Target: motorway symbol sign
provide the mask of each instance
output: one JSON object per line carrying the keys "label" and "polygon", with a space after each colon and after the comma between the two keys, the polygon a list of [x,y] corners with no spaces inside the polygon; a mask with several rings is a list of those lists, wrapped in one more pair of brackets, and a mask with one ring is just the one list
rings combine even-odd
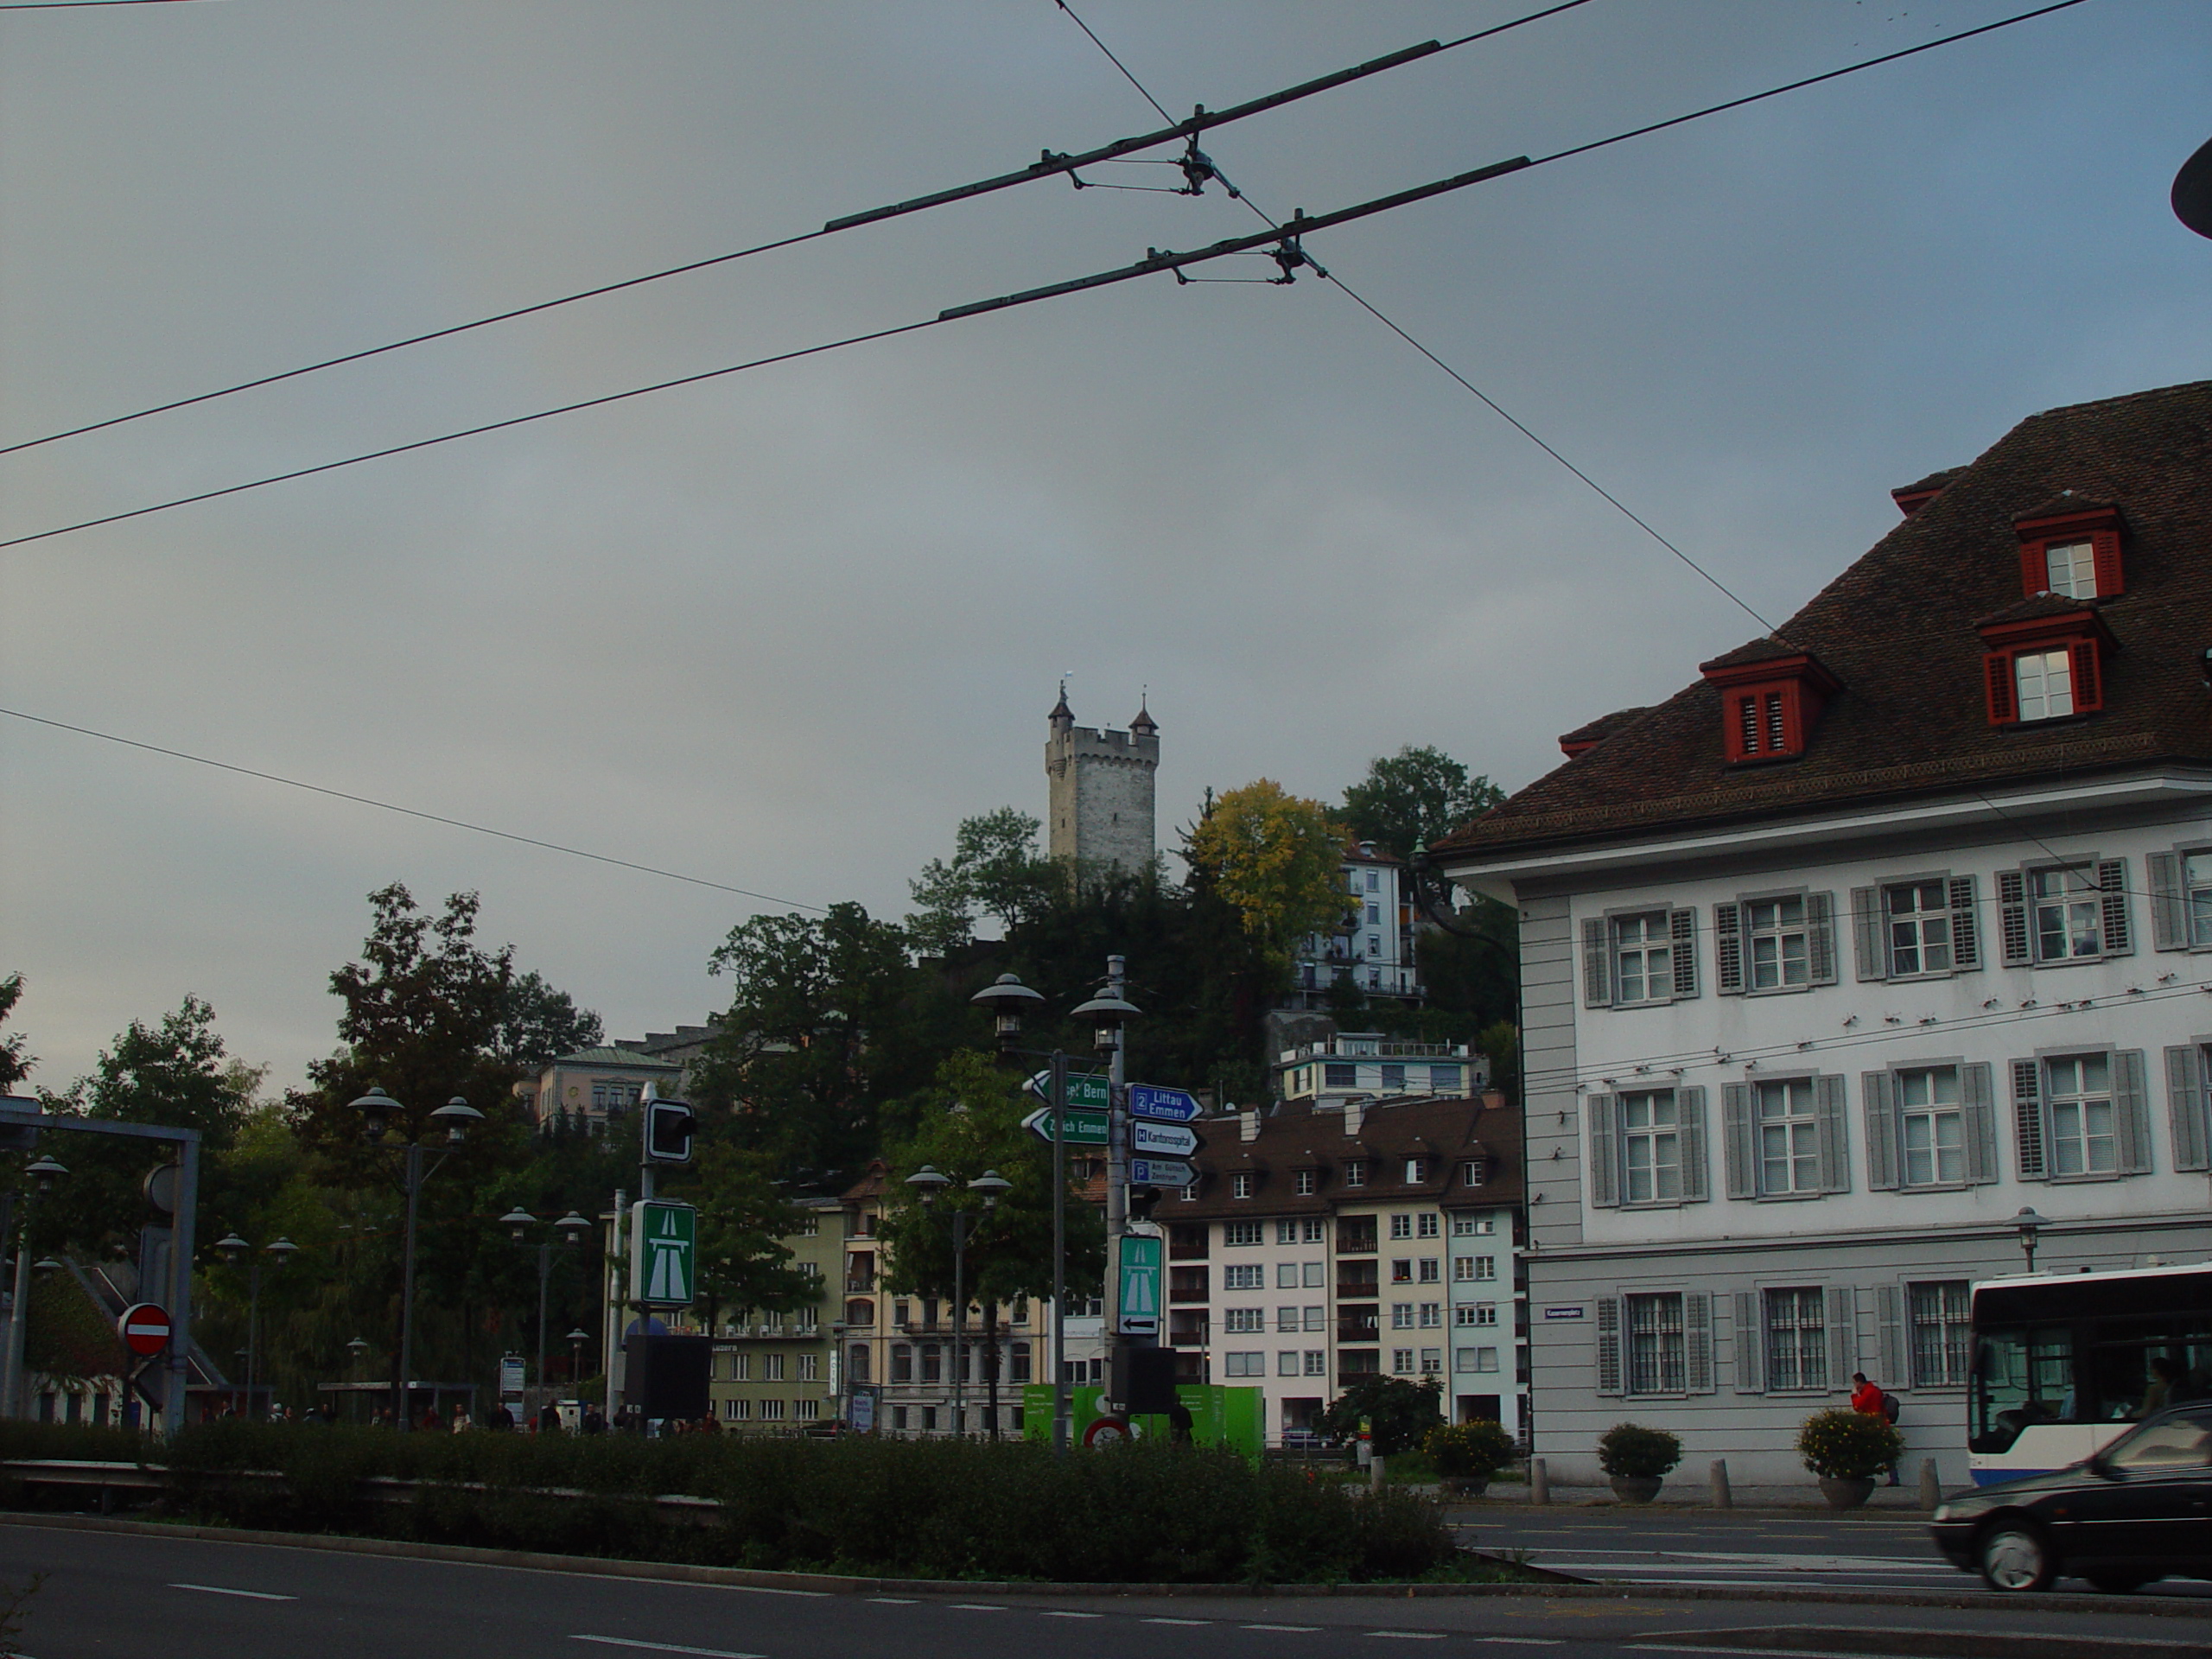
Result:
{"label": "motorway symbol sign", "polygon": [[[1062,1115],[1061,1141],[1063,1145],[1103,1147],[1109,1144],[1109,1116],[1104,1113],[1070,1109]],[[1052,1114],[1048,1108],[1034,1111],[1023,1120],[1024,1126],[1049,1144],[1053,1139]]]}
{"label": "motorway symbol sign", "polygon": [[1118,1240],[1119,1290],[1116,1305],[1118,1330],[1124,1335],[1156,1335],[1160,1325],[1162,1239],[1141,1234],[1128,1234]]}
{"label": "motorway symbol sign", "polygon": [[1128,1087],[1128,1109],[1132,1117],[1165,1122],[1188,1122],[1201,1116],[1202,1109],[1197,1099],[1185,1090],[1139,1084]]}
{"label": "motorway symbol sign", "polygon": [[690,1205],[645,1199],[633,1205],[631,1249],[631,1300],[645,1306],[687,1306],[694,1300],[696,1287],[696,1210]]}
{"label": "motorway symbol sign", "polygon": [[1128,1161],[1128,1181],[1129,1185],[1171,1187],[1188,1187],[1195,1183],[1198,1175],[1190,1164],[1179,1160],[1158,1158],[1133,1157]]}
{"label": "motorway symbol sign", "polygon": [[1185,1159],[1198,1151],[1201,1142],[1195,1131],[1182,1125],[1155,1122],[1135,1118],[1128,1124],[1128,1145],[1131,1154]]}
{"label": "motorway symbol sign", "polygon": [[168,1344],[172,1331],[170,1317],[164,1308],[151,1303],[138,1303],[128,1306],[118,1320],[118,1335],[130,1352],[143,1358],[159,1355]]}
{"label": "motorway symbol sign", "polygon": [[[1071,1075],[1065,1081],[1066,1103],[1071,1108],[1104,1112],[1109,1109],[1111,1097],[1111,1086],[1107,1077]],[[1029,1078],[1025,1087],[1037,1098],[1049,1101],[1051,1088],[1051,1072],[1043,1070]]]}

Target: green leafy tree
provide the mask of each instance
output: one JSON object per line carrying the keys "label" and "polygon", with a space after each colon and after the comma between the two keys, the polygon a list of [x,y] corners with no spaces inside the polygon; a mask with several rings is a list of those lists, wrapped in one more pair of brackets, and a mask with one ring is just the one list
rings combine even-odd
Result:
{"label": "green leafy tree", "polygon": [[1245,932],[1259,944],[1273,971],[1287,973],[1295,942],[1309,934],[1334,929],[1344,920],[1349,901],[1342,880],[1345,830],[1321,803],[1289,795],[1271,779],[1262,779],[1215,798],[1188,836],[1186,857],[1211,890],[1233,907]]}
{"label": "green leafy tree", "polygon": [[932,860],[909,887],[918,910],[906,920],[907,931],[918,948],[929,955],[947,956],[971,940],[977,912],[996,918],[1004,931],[1011,933],[1046,910],[1066,888],[1065,872],[1037,851],[1041,821],[1011,806],[963,820],[957,833],[954,855],[950,861]]}
{"label": "green leafy tree", "polygon": [[[16,1031],[0,1039],[0,1092],[10,1091],[22,1083],[36,1064],[35,1058],[28,1054],[26,1035]],[[23,990],[22,974],[15,973],[0,981],[0,1023],[11,1017]]]}
{"label": "green leafy tree", "polygon": [[725,1134],[703,1144],[690,1177],[665,1185],[664,1190],[698,1206],[698,1288],[711,1328],[723,1310],[788,1311],[819,1303],[825,1291],[822,1282],[793,1265],[793,1253],[781,1240],[797,1230],[802,1217],[777,1185],[772,1161],[766,1154],[738,1147]]}
{"label": "green leafy tree", "polygon": [[1504,800],[1503,792],[1483,775],[1471,774],[1466,766],[1433,747],[1408,745],[1394,754],[1372,760],[1366,777],[1344,790],[1344,816],[1357,841],[1370,842],[1400,859],[1410,857],[1416,846],[1430,845]]}
{"label": "green leafy tree", "polygon": [[1370,1421],[1371,1442],[1376,1453],[1388,1455],[1414,1449],[1431,1430],[1442,1423],[1440,1382],[1434,1378],[1418,1383],[1402,1378],[1376,1376],[1353,1382],[1325,1409],[1321,1423],[1325,1434],[1346,1443],[1357,1437],[1363,1418]]}
{"label": "green leafy tree", "polygon": [[551,987],[536,971],[527,971],[511,978],[489,1044],[493,1054],[524,1071],[535,1070],[561,1056],[599,1046],[603,1037],[602,1022],[595,1011],[578,1008],[569,994]]}

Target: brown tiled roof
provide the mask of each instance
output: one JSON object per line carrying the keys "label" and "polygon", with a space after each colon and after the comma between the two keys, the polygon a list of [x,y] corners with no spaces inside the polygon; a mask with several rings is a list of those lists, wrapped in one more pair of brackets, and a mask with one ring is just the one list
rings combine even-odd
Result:
{"label": "brown tiled roof", "polygon": [[[1491,1160],[1480,1203],[1517,1204],[1524,1192],[1521,1114],[1516,1107],[1485,1107],[1480,1098],[1447,1098],[1367,1107],[1357,1134],[1346,1135],[1342,1112],[1313,1110],[1303,1102],[1287,1103],[1261,1119],[1256,1140],[1241,1140],[1238,1117],[1224,1116],[1199,1121],[1204,1147],[1193,1161],[1202,1174],[1195,1201],[1163,1198],[1154,1219],[1164,1223],[1230,1218],[1331,1214],[1343,1205],[1416,1198],[1429,1202],[1471,1195],[1477,1190],[1456,1185],[1458,1163],[1479,1153]],[[1428,1161],[1430,1179],[1410,1185],[1403,1180],[1405,1161],[1416,1155]],[[1293,1172],[1313,1167],[1321,1172],[1315,1194],[1298,1195]],[[1359,1187],[1344,1186],[1342,1168],[1347,1158],[1364,1160],[1366,1180]],[[1251,1198],[1233,1198],[1230,1177],[1241,1173],[1256,1176]]]}
{"label": "brown tiled roof", "polygon": [[1894,488],[1891,492],[1893,496],[1907,496],[1940,491],[1966,469],[1962,467],[1953,467],[1937,470],[1911,483]]}
{"label": "brown tiled roof", "polygon": [[[1607,735],[1605,742],[1542,778],[1441,843],[1438,852],[1478,854],[1681,825],[1707,825],[2046,776],[2166,762],[2212,764],[2212,736],[2200,654],[2212,643],[2212,382],[2201,382],[2048,411],[2024,420],[1777,630],[1791,648],[1814,653],[1845,688],[1827,702],[1802,759],[1751,768],[1725,764],[1719,690],[1700,679]],[[1983,688],[1985,647],[1974,625],[2022,603],[2019,547],[2012,520],[2069,489],[2075,504],[2115,503],[2125,512],[2125,594],[2095,604],[2119,646],[2105,673],[2103,712],[2048,725],[1993,727]]]}

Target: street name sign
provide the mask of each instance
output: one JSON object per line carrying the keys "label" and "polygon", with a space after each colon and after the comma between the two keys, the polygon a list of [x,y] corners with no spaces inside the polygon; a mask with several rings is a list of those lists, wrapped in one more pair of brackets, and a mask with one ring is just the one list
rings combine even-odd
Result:
{"label": "street name sign", "polygon": [[1139,1084],[1128,1086],[1128,1109],[1132,1118],[1176,1123],[1188,1122],[1200,1116],[1203,1109],[1196,1097],[1185,1090]]}
{"label": "street name sign", "polygon": [[1128,1185],[1170,1187],[1187,1187],[1194,1184],[1197,1178],[1192,1165],[1179,1160],[1158,1158],[1133,1157],[1128,1161]]}
{"label": "street name sign", "polygon": [[1159,1237],[1139,1234],[1127,1234],[1118,1240],[1119,1292],[1117,1299],[1117,1329],[1123,1335],[1157,1335],[1160,1326],[1163,1241]]}
{"label": "street name sign", "polygon": [[168,1312],[156,1304],[140,1303],[128,1306],[118,1320],[118,1336],[131,1353],[143,1358],[158,1356],[169,1344],[173,1325]]}
{"label": "street name sign", "polygon": [[[1104,1113],[1071,1109],[1062,1115],[1061,1141],[1063,1145],[1103,1147],[1109,1144],[1109,1116]],[[1049,1144],[1053,1139],[1052,1114],[1048,1107],[1032,1113],[1023,1120],[1024,1126]]]}
{"label": "street name sign", "polygon": [[1195,1154],[1202,1144],[1196,1132],[1184,1125],[1161,1123],[1135,1118],[1128,1124],[1128,1145],[1131,1154],[1171,1158],[1186,1158]]}
{"label": "street name sign", "polygon": [[696,1276],[696,1210],[690,1205],[657,1200],[642,1200],[633,1205],[631,1249],[631,1300],[639,1305],[654,1306],[688,1306],[695,1300]]}
{"label": "street name sign", "polygon": [[[1070,1075],[1065,1083],[1066,1103],[1070,1108],[1100,1112],[1108,1111],[1111,1100],[1111,1084],[1107,1078],[1101,1077]],[[1044,1070],[1030,1077],[1025,1085],[1034,1096],[1048,1102],[1051,1091],[1051,1072]]]}

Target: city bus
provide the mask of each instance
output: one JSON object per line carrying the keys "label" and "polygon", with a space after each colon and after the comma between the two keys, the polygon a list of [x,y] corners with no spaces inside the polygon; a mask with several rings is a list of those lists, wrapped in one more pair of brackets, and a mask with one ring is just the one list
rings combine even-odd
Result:
{"label": "city bus", "polygon": [[2119,1436],[2129,1424],[2164,1404],[2212,1398],[2212,1263],[2007,1277],[1974,1283],[1970,1313],[1974,1342],[1967,1417],[1969,1468],[1976,1484],[1987,1484],[2058,1469],[2083,1461]]}

